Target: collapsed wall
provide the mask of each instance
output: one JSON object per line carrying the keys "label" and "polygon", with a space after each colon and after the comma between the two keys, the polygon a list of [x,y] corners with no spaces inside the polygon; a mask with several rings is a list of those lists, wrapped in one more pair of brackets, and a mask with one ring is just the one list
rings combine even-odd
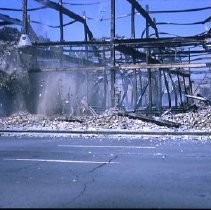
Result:
{"label": "collapsed wall", "polygon": [[14,112],[21,110],[25,110],[26,108],[26,103],[27,95],[29,92],[30,87],[28,73],[26,66],[22,65],[20,61],[21,60],[20,55],[20,53],[17,48],[14,42],[1,41],[0,46],[0,102],[0,116],[5,116],[9,115]]}
{"label": "collapsed wall", "polygon": [[[8,116],[15,112],[24,111],[34,114],[39,114],[48,116],[57,115],[63,115],[68,117],[89,114],[94,111],[90,106],[99,107],[105,107],[104,92],[104,80],[100,76],[102,72],[95,71],[87,73],[88,72],[82,70],[78,71],[60,71],[60,62],[54,63],[56,59],[46,59],[47,63],[53,66],[57,65],[58,70],[46,70],[46,66],[42,67],[39,64],[44,62],[37,63],[38,58],[35,56],[36,49],[32,47],[24,48],[18,48],[16,42],[1,41],[0,46],[1,50],[0,57],[0,116]],[[78,65],[71,62],[67,65],[73,65],[76,70]],[[50,49],[49,53],[54,53]]]}

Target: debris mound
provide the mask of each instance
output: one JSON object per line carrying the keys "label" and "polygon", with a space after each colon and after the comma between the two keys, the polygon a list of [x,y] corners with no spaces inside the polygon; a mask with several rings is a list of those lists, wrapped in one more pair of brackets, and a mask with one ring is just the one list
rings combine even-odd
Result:
{"label": "debris mound", "polygon": [[0,117],[0,129],[44,129],[48,130],[52,129],[59,130],[89,130],[112,129],[117,129],[121,130],[125,129],[129,130],[148,131],[175,131],[179,130],[188,131],[194,130],[197,131],[211,131],[211,106],[198,108],[197,112],[192,112],[175,114],[169,113],[161,117],[161,119],[171,121],[182,125],[178,128],[169,128],[165,126],[160,126],[151,122],[146,122],[139,119],[132,119],[128,117],[123,115],[119,115],[117,109],[112,109],[106,110],[103,114],[91,116],[83,116],[76,118],[72,119],[68,119],[60,117],[48,117],[43,115],[31,114],[27,112],[18,112],[13,114],[8,117]]}
{"label": "debris mound", "polygon": [[211,106],[202,106],[204,107],[200,107],[197,111],[193,112],[182,113],[176,114],[172,114],[170,113],[162,117],[165,119],[170,120],[174,122],[181,123],[183,131],[184,130],[189,130],[187,129],[194,130],[207,130],[207,131],[211,130]]}

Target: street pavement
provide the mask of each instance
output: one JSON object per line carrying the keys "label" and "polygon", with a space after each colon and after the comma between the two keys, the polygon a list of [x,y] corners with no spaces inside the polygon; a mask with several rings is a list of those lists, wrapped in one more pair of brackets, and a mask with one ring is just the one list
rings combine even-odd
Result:
{"label": "street pavement", "polygon": [[195,208],[211,208],[211,141],[205,141],[185,139],[165,139],[153,137],[132,139],[128,138],[82,138],[70,137],[66,138],[30,137],[6,137],[0,136],[0,208]]}

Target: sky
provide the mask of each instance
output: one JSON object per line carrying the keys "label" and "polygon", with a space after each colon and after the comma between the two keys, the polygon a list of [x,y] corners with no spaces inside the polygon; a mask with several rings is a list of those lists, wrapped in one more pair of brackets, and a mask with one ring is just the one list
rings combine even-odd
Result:
{"label": "sky", "polygon": [[[63,6],[82,16],[85,14],[87,19],[87,23],[95,38],[110,37],[110,0],[63,0],[64,3],[70,3]],[[204,7],[211,7],[211,0],[138,0],[144,9],[149,4],[149,11],[162,10],[176,10],[197,8]],[[188,23],[203,21],[211,15],[210,10],[205,10],[189,13],[177,13],[155,14],[150,14],[151,17],[156,19],[156,22],[165,22]],[[126,17],[131,11],[130,4],[125,0],[116,0],[116,36],[131,38],[130,20],[130,16]],[[161,32],[183,36],[190,36],[199,34],[209,29],[211,25],[210,23],[190,26],[158,25],[158,31]],[[59,25],[59,12],[52,9],[43,9],[36,11],[32,11],[28,13],[31,20],[41,22],[44,24],[52,25],[56,26]],[[65,27],[64,32],[64,41],[80,41],[84,40],[84,26],[78,22]],[[32,25],[37,34],[49,38],[53,41],[59,41],[60,35],[59,29],[54,29],[47,26],[33,23]],[[22,0],[0,0],[0,8],[11,8],[22,9]],[[145,20],[141,15],[137,14],[135,17],[136,29],[136,38],[140,38],[143,30],[145,29]],[[0,13],[16,18],[22,19],[22,13],[18,12],[4,11],[0,10]],[[28,8],[33,8],[43,6],[33,0],[28,0]],[[72,20],[68,17],[64,15],[64,23],[67,23]],[[150,34],[154,33],[153,29],[150,29]],[[60,0],[51,0],[58,3]],[[81,5],[73,5],[75,4],[83,4]],[[164,36],[171,36],[169,35],[161,35]]]}

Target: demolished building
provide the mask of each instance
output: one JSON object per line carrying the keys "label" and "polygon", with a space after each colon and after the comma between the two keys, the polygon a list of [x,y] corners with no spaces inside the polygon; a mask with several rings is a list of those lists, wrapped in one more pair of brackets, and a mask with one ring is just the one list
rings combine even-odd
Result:
{"label": "demolished building", "polygon": [[[160,37],[156,22],[150,16],[150,11],[142,7],[138,1],[126,0],[131,8],[131,38],[116,37],[115,0],[110,1],[110,11],[111,15],[110,30],[110,38],[95,39],[84,18],[73,12],[61,4],[48,0],[35,0],[45,7],[53,9],[61,14],[70,17],[73,23],[77,21],[84,25],[84,41],[64,41],[62,35],[64,25],[60,19],[61,40],[57,42],[46,40],[40,40],[31,27],[27,14],[27,5],[25,0],[23,5],[23,20],[18,20],[4,15],[0,15],[5,25],[16,24],[23,25],[23,32],[28,35],[31,41],[31,46],[18,46],[18,40],[1,41],[1,61],[0,65],[1,77],[1,116],[7,116],[18,110],[26,110],[31,113],[51,116],[56,115],[71,117],[98,114],[112,107],[116,107],[120,111],[124,113],[130,113],[143,114],[147,116],[161,116],[167,109],[176,112],[185,112],[193,106],[194,98],[188,97],[194,95],[191,78],[192,71],[201,73],[209,71],[210,63],[194,61],[194,56],[199,56],[209,52],[208,46],[211,36],[210,31],[199,35],[188,37]],[[146,21],[145,37],[135,38],[135,12],[139,13]],[[154,31],[154,38],[150,37],[149,30],[150,26]],[[200,46],[200,50],[189,50],[193,47]]]}

